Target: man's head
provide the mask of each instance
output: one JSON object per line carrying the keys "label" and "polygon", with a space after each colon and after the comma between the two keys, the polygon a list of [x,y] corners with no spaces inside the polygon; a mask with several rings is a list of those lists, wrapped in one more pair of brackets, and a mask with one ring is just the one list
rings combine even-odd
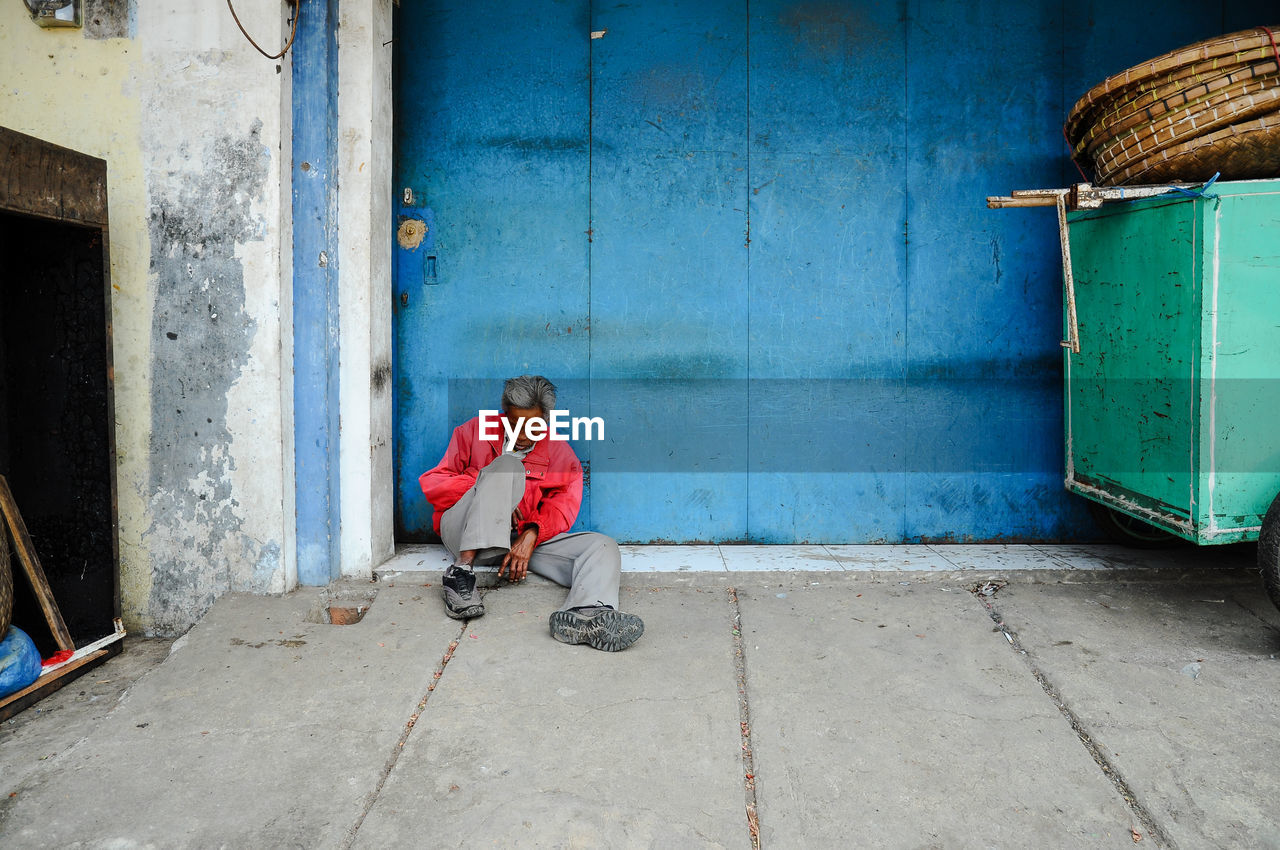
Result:
{"label": "man's head", "polygon": [[527,431],[531,420],[538,417],[545,422],[556,405],[556,387],[543,376],[524,375],[508,379],[505,383],[502,398],[502,411],[511,428],[515,428],[520,420],[524,420],[515,444],[517,449],[523,450],[531,446],[533,442]]}

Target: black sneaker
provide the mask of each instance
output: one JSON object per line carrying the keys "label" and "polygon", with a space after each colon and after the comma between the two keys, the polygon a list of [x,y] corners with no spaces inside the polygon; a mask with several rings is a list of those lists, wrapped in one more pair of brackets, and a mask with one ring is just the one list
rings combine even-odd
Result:
{"label": "black sneaker", "polygon": [[442,582],[444,599],[447,615],[453,619],[464,620],[480,617],[485,613],[484,606],[479,593],[476,590],[476,577],[472,572],[457,565],[452,565],[445,571]]}
{"label": "black sneaker", "polygon": [[635,643],[643,634],[644,626],[640,617],[615,610],[609,606],[585,606],[571,609],[556,611],[551,614],[549,621],[551,635],[555,640],[569,644],[588,644],[595,649],[612,652],[623,650]]}

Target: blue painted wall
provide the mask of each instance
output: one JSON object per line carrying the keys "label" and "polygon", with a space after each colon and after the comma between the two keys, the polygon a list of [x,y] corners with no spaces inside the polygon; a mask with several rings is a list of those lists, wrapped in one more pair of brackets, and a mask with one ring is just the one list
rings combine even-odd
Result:
{"label": "blue painted wall", "polygon": [[292,166],[294,375],[295,483],[298,579],[304,585],[324,585],[340,575],[339,536],[339,369],[337,181],[337,0],[304,0],[292,53]]}
{"label": "blue painted wall", "polygon": [[1155,18],[1138,2],[737,2],[553,3],[533,11],[509,0],[405,2],[396,21],[397,192],[412,187],[415,201],[399,214],[433,220],[431,246],[396,250],[397,524],[401,539],[420,539],[431,523],[415,479],[441,455],[453,424],[497,402],[502,377],[540,371],[561,385],[561,408],[606,419],[606,441],[574,444],[592,473],[580,522],[625,540],[831,542],[1090,538],[1095,533],[1081,505],[1062,490],[1060,284],[1055,226],[1051,212],[985,210],[985,195],[1078,180],[1061,141],[1061,123],[1076,97],[1108,74],[1181,44],[1264,21],[1264,4],[1173,1]]}

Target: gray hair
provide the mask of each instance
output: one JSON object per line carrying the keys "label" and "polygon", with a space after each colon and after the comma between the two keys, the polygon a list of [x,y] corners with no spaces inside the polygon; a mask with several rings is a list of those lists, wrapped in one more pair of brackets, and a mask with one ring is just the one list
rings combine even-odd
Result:
{"label": "gray hair", "polygon": [[502,396],[502,406],[505,411],[514,408],[538,408],[546,415],[556,408],[556,387],[543,376],[523,375],[506,380]]}

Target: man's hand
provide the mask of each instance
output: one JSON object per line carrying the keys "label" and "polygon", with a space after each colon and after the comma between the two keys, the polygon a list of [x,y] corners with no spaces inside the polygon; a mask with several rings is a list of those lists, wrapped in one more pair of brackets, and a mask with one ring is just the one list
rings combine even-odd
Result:
{"label": "man's hand", "polygon": [[511,527],[513,531],[517,528],[522,518],[522,514],[518,506],[512,511],[511,520]]}
{"label": "man's hand", "polygon": [[526,576],[528,571],[528,562],[536,546],[537,528],[532,526],[524,530],[512,545],[504,558],[498,573],[499,578],[506,574],[510,582],[522,581]]}

